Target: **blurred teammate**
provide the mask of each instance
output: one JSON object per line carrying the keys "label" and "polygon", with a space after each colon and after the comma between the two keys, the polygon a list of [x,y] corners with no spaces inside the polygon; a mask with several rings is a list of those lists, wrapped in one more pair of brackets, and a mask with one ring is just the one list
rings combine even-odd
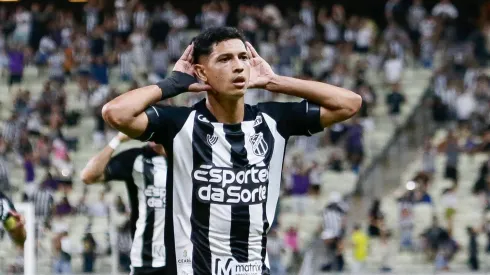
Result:
{"label": "blurred teammate", "polygon": [[119,133],[109,144],[90,160],[82,172],[82,179],[84,183],[89,184],[100,182],[106,182],[114,180],[125,181],[128,192],[131,206],[131,214],[130,219],[133,242],[130,254],[132,274],[137,275],[163,275],[167,274],[165,267],[166,260],[164,239],[166,196],[166,186],[167,164],[165,152],[163,146],[150,142],[146,146],[126,150],[112,157],[112,155],[120,144],[129,140],[129,136]]}
{"label": "blurred teammate", "polygon": [[4,193],[0,191],[0,220],[2,223],[4,228],[9,234],[14,243],[22,248],[26,239],[26,232],[24,226],[24,222],[22,217],[16,210],[12,202]]}
{"label": "blurred teammate", "polygon": [[[236,28],[220,27],[208,29],[197,36],[178,61],[169,77],[157,84],[129,91],[105,105],[103,109],[104,119],[115,128],[135,138],[154,141],[164,146],[168,154],[167,196],[173,199],[168,204],[167,225],[165,235],[165,245],[167,249],[167,269],[170,274],[221,275],[259,275],[270,274],[267,252],[267,233],[273,220],[280,191],[281,173],[286,142],[291,136],[310,135],[322,131],[325,127],[353,116],[361,106],[361,98],[353,92],[323,83],[298,79],[276,75],[266,61],[259,56],[251,44],[245,42],[243,35]],[[244,94],[248,88],[256,88],[303,98],[303,102],[289,103],[269,102],[251,106],[244,103]],[[152,106],[160,100],[170,98],[187,91],[194,92],[207,91],[207,98],[190,107]],[[203,84],[196,82],[196,76]]]}

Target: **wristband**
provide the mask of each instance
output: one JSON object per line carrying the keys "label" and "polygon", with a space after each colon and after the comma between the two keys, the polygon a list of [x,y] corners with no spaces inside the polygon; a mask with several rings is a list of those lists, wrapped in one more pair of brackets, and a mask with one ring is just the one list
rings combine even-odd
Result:
{"label": "wristband", "polygon": [[119,145],[120,145],[121,141],[116,137],[114,138],[109,142],[108,146],[112,148],[114,150],[116,150]]}
{"label": "wristband", "polygon": [[196,79],[192,76],[188,74],[177,71],[173,71],[168,77],[161,81],[156,84],[162,91],[162,100],[168,99],[188,91],[189,86],[194,83],[196,83]]}

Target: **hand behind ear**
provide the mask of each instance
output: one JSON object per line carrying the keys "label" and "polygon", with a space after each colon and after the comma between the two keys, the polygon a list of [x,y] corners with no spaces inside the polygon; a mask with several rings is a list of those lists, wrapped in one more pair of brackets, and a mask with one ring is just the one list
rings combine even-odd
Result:
{"label": "hand behind ear", "polygon": [[[196,74],[192,63],[193,43],[186,48],[186,49],[183,54],[174,66],[173,71],[177,71],[188,74],[196,78]],[[210,86],[206,84],[197,83],[197,80],[196,83],[190,85],[188,89],[190,93],[191,92],[211,91],[212,90],[211,86]]]}

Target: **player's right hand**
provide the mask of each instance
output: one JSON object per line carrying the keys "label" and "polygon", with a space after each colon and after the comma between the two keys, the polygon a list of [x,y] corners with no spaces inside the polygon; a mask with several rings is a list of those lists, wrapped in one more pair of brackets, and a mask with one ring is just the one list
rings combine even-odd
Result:
{"label": "player's right hand", "polygon": [[[186,49],[183,54],[179,59],[174,66],[173,71],[176,71],[188,74],[194,77],[195,78],[196,77],[194,67],[192,63],[193,51],[193,43],[186,48]],[[191,84],[188,89],[191,92],[195,92],[208,91],[212,90],[211,86],[204,84],[198,83],[196,79],[196,83]]]}

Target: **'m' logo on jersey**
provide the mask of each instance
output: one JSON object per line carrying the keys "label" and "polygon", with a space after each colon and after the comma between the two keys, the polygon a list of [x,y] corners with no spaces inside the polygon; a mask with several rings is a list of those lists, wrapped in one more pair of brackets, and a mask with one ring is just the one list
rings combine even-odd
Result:
{"label": "'m' logo on jersey", "polygon": [[208,203],[227,204],[231,205],[236,204],[244,205],[259,204],[267,200],[267,188],[269,177],[269,171],[267,167],[258,167],[254,166],[243,168],[230,168],[216,167],[212,165],[202,165],[197,169],[192,172],[194,184],[199,185],[196,196],[201,202]]}
{"label": "'m' logo on jersey", "polygon": [[258,156],[263,156],[267,153],[268,149],[268,145],[263,137],[263,133],[256,133],[258,134],[253,134],[250,138],[250,142],[252,145],[253,153]]}
{"label": "'m' logo on jersey", "polygon": [[215,270],[214,274],[217,275],[255,275],[262,274],[262,264],[260,261],[256,261],[247,263],[238,263],[234,261],[230,258],[226,261],[222,259],[218,258],[215,261]]}
{"label": "'m' logo on jersey", "polygon": [[145,198],[146,196],[147,205],[152,208],[165,208],[166,193],[166,189],[164,188],[160,188],[153,186],[149,186],[144,190]]}
{"label": "'m' logo on jersey", "polygon": [[213,146],[218,141],[218,137],[215,135],[213,135],[207,134],[207,141],[210,146]]}

